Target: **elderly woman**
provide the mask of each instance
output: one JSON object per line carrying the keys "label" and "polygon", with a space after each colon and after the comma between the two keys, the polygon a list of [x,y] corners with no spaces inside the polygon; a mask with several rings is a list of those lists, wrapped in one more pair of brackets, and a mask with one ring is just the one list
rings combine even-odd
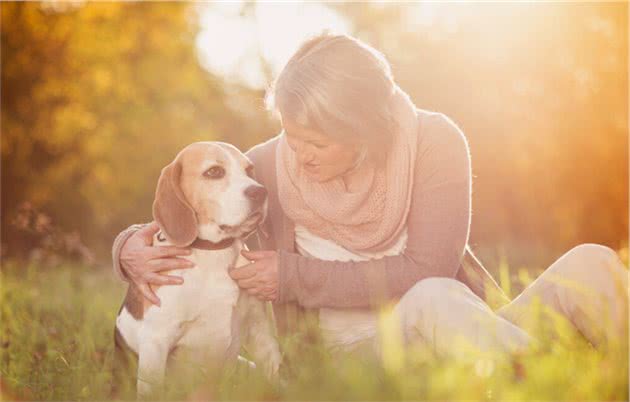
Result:
{"label": "elderly woman", "polygon": [[[262,299],[273,301],[280,332],[292,331],[305,310],[316,310],[325,343],[332,349],[351,350],[367,342],[377,348],[377,308],[390,302],[399,316],[406,342],[422,341],[442,355],[457,355],[464,352],[452,344],[458,337],[480,349],[518,353],[534,340],[530,334],[533,311],[531,304],[534,298],[568,319],[580,333],[595,345],[627,339],[627,272],[612,249],[592,244],[579,245],[558,259],[511,303],[467,248],[471,215],[471,169],[468,145],[462,131],[445,115],[416,108],[406,93],[396,85],[387,60],[375,49],[350,36],[323,34],[304,43],[280,73],[268,97],[269,106],[279,115],[283,129],[281,134],[247,152],[255,167],[256,177],[269,191],[269,215],[258,234],[258,250],[243,253],[252,263],[230,272],[240,287]],[[134,282],[151,302],[159,303],[147,284],[177,285],[182,279],[164,274],[165,270],[186,267],[185,249],[161,250],[149,244],[158,226],[154,223],[142,227],[135,225],[120,234],[113,245],[114,266],[121,278]]]}

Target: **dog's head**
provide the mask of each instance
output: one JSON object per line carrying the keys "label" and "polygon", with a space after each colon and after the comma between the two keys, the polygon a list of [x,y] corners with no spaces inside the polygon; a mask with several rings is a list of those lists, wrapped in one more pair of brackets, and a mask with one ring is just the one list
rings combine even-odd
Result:
{"label": "dog's head", "polygon": [[186,246],[192,243],[197,237],[214,242],[233,237],[245,237],[254,231],[260,222],[264,220],[267,204],[267,193],[264,187],[253,179],[253,166],[246,156],[232,145],[219,142],[198,142],[188,146],[180,152],[172,163],[163,168],[158,183],[153,208],[153,216],[168,240],[178,246]]}

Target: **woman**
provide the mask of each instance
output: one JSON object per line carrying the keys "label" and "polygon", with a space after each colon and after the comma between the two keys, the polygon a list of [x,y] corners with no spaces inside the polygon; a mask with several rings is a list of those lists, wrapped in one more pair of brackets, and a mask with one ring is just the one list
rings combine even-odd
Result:
{"label": "woman", "polygon": [[[240,286],[261,299],[273,301],[280,331],[292,331],[300,309],[316,309],[327,346],[348,351],[366,342],[375,344],[377,321],[374,307],[394,302],[407,341],[421,340],[443,355],[457,355],[464,352],[451,344],[460,337],[479,349],[517,352],[530,345],[531,303],[535,298],[564,316],[591,342],[598,345],[627,338],[627,273],[614,251],[599,245],[579,245],[560,258],[513,301],[505,300],[490,276],[467,249],[471,210],[471,170],[467,140],[455,124],[444,115],[417,109],[393,79],[389,64],[378,51],[350,36],[325,34],[308,41],[296,52],[279,75],[267,101],[280,118],[284,131],[278,136],[249,150],[248,155],[255,165],[257,179],[269,190],[269,215],[258,236],[260,250],[243,253],[252,263],[230,273]],[[113,252],[115,269],[123,278],[135,282],[151,302],[159,303],[147,284],[181,284],[180,278],[160,274],[162,270],[187,267],[184,249],[161,250],[150,246],[151,237],[158,227],[153,223],[142,228],[133,226],[117,236]]]}

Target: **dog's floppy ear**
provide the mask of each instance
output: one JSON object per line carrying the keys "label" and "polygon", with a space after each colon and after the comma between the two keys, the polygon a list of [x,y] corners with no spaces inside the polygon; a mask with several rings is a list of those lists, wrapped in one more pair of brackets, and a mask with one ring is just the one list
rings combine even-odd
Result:
{"label": "dog's floppy ear", "polygon": [[153,205],[153,216],[156,221],[168,240],[176,246],[188,246],[197,238],[197,219],[194,211],[187,201],[180,187],[180,180],[182,169],[181,162],[176,159],[175,161],[163,168],[158,183],[155,197]]}

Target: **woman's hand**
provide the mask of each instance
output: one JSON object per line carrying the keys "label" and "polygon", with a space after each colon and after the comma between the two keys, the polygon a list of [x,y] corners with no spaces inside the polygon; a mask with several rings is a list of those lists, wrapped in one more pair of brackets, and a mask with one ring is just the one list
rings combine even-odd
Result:
{"label": "woman's hand", "polygon": [[121,250],[120,257],[120,262],[122,269],[129,279],[136,285],[147,300],[156,305],[160,306],[160,301],[149,285],[183,285],[183,278],[171,275],[167,275],[161,272],[176,269],[190,268],[195,265],[187,259],[175,257],[190,255],[190,249],[171,246],[164,246],[156,247],[152,246],[152,238],[159,229],[157,222],[153,222],[139,230],[126,240]]}
{"label": "woman's hand", "polygon": [[241,253],[246,259],[254,261],[247,265],[229,270],[229,275],[237,282],[238,286],[244,289],[250,294],[264,301],[273,301],[277,299],[278,291],[278,259],[277,252],[273,250],[250,251],[242,249]]}

